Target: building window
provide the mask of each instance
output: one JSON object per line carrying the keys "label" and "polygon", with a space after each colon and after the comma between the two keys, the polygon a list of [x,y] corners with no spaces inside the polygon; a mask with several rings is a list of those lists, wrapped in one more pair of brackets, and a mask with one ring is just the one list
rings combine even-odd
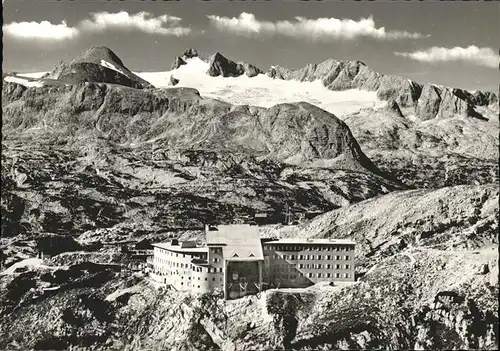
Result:
{"label": "building window", "polygon": [[350,267],[347,263],[345,266],[345,269],[349,269]]}
{"label": "building window", "polygon": [[340,265],[338,263],[336,266],[336,269],[340,269]]}
{"label": "building window", "polygon": [[326,260],[330,260],[331,258],[330,254],[329,256],[328,254],[326,257]]}
{"label": "building window", "polygon": [[320,278],[321,278],[321,273],[317,273],[317,277]]}
{"label": "building window", "polygon": [[340,273],[336,273],[336,278],[340,278]]}
{"label": "building window", "polygon": [[312,273],[308,273],[308,277],[311,278],[312,278],[313,273],[312,275]]}
{"label": "building window", "polygon": [[215,281],[215,277],[213,277],[213,281]]}
{"label": "building window", "polygon": [[321,260],[321,255],[317,255],[317,260]]}
{"label": "building window", "polygon": [[331,278],[331,273],[326,273],[326,277],[329,278]]}

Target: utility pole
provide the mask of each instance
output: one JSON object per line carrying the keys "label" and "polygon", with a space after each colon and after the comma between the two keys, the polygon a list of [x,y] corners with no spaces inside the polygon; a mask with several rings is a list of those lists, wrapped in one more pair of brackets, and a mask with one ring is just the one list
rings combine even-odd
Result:
{"label": "utility pole", "polygon": [[290,225],[292,221],[292,213],[290,211],[290,207],[288,203],[288,201],[285,205],[285,223],[288,225]]}

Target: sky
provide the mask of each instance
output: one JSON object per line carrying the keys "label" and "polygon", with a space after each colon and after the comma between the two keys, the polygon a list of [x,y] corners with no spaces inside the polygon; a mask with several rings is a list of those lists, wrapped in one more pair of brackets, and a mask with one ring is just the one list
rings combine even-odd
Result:
{"label": "sky", "polygon": [[114,1],[94,0],[3,0],[3,71],[34,72],[51,70],[59,61],[69,61],[91,46],[106,46],[113,50],[131,71],[168,71],[175,56],[180,56],[186,49],[191,47],[208,54],[219,52],[231,59],[247,61],[266,71],[273,65],[299,69],[309,63],[318,63],[329,58],[361,61],[380,73],[400,75],[422,83],[427,82],[472,90],[499,91],[498,46],[500,42],[500,3],[493,1],[400,1],[310,1],[274,0],[240,1],[218,0],[143,1],[135,0]]}

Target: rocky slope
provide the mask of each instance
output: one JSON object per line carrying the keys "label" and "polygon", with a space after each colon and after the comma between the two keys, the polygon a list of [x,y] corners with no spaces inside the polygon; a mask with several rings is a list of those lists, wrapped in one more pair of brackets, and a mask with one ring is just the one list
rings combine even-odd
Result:
{"label": "rocky slope", "polygon": [[366,110],[342,117],[353,132],[353,134],[366,154],[386,171],[393,174],[404,183],[412,186],[436,188],[456,184],[484,184],[498,182],[499,130],[498,118],[494,118],[495,109],[487,108],[483,114],[490,116],[488,120],[459,116],[455,116],[445,119],[436,119],[421,121],[402,116],[399,108],[390,109],[386,107],[380,111]]}
{"label": "rocky slope", "polygon": [[53,71],[43,76],[42,79],[49,83],[49,80],[55,80],[70,84],[81,82],[96,82],[117,84],[140,89],[150,87],[152,85],[130,71],[116,54],[107,47],[93,47],[84,51],[76,58],[68,63],[61,62],[55,67]]}
{"label": "rocky slope", "polygon": [[395,192],[381,197],[377,197],[320,215],[310,222],[292,230],[270,231],[267,235],[327,238],[352,238],[358,243],[356,250],[360,257],[357,263],[361,269],[366,261],[371,265],[384,258],[412,247],[431,247],[441,250],[474,249],[499,244],[497,235],[499,220],[498,208],[499,194],[498,185],[483,185],[481,186],[459,186],[447,187],[436,190],[423,189]]}
{"label": "rocky slope", "polygon": [[[498,228],[498,189],[492,186],[447,188],[432,192],[421,190],[387,195],[326,214],[309,225],[312,236],[327,236],[334,232],[360,240],[360,249],[355,252],[360,263],[358,281],[354,284],[317,285],[307,289],[290,289],[268,290],[259,295],[225,302],[216,294],[197,296],[156,288],[141,277],[126,271],[117,272],[117,266],[108,262],[121,262],[119,257],[102,256],[102,264],[78,263],[81,258],[72,262],[57,256],[35,267],[0,276],[2,286],[0,320],[3,329],[0,347],[12,349],[62,349],[71,346],[135,350],[154,348],[177,350],[312,349],[497,349],[499,341],[498,328],[498,240],[488,220],[493,220]],[[442,229],[430,234],[418,220],[429,212],[438,213],[438,202],[449,207],[429,223],[432,227],[445,218],[451,219]],[[362,239],[366,232],[370,238],[380,241],[393,237],[399,244],[387,245],[377,242],[376,254]],[[481,200],[470,202],[461,201],[476,197]],[[411,238],[412,245],[405,245],[405,240]],[[26,325],[30,331],[27,338]]]}

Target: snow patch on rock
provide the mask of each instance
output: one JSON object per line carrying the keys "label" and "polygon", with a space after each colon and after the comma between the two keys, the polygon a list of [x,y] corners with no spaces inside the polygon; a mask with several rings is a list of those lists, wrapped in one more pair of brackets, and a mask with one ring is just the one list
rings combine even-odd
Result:
{"label": "snow patch on rock", "polygon": [[112,64],[104,60],[101,60],[100,62],[101,66],[111,69],[125,75],[125,73],[121,70],[117,68]]}
{"label": "snow patch on rock", "polygon": [[27,87],[41,87],[44,85],[43,82],[39,81],[33,81],[29,79],[20,77],[12,76],[8,76],[4,78],[4,81],[9,82],[20,84]]}

